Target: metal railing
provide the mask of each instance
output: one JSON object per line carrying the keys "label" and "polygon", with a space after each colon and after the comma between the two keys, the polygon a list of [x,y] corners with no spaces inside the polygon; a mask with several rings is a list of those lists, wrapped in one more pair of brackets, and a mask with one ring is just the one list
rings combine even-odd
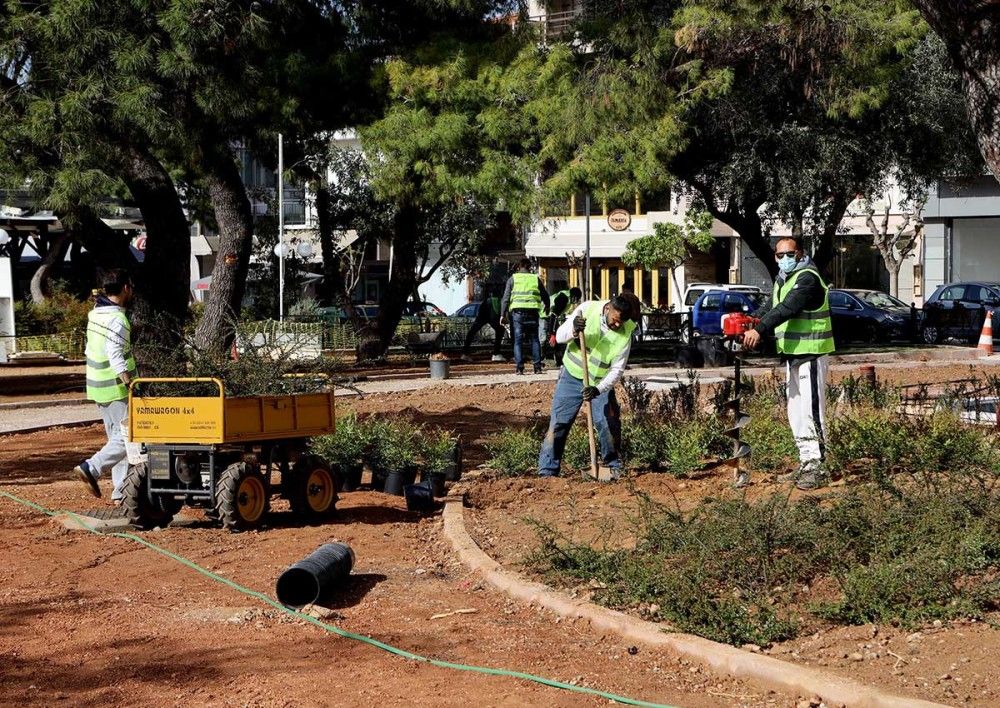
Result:
{"label": "metal railing", "polygon": [[552,12],[541,15],[531,16],[528,19],[529,23],[540,25],[543,40],[556,39],[565,34],[571,27],[576,18],[582,14],[582,7],[577,7],[573,9],[557,12]]}

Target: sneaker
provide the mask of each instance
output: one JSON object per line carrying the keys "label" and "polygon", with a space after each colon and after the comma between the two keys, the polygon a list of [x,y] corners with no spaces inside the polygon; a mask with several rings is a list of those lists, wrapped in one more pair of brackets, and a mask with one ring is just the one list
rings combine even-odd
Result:
{"label": "sneaker", "polygon": [[544,365],[540,366],[538,366],[534,367],[533,372],[535,374],[540,374],[544,372]]}
{"label": "sneaker", "polygon": [[492,356],[491,361],[494,362],[506,362],[506,358],[502,355],[496,354]]}
{"label": "sneaker", "polygon": [[807,472],[798,479],[795,486],[798,490],[808,491],[818,489],[829,485],[829,476],[824,470],[818,468]]}
{"label": "sneaker", "polygon": [[94,497],[101,498],[101,493],[97,478],[93,473],[88,463],[85,460],[74,467],[73,472],[80,480],[86,484]]}
{"label": "sneaker", "polygon": [[777,475],[776,478],[777,482],[781,483],[796,482],[803,476],[804,472],[801,466],[794,470]]}
{"label": "sneaker", "polygon": [[515,372],[516,375],[524,375],[525,373],[523,369],[516,369]]}

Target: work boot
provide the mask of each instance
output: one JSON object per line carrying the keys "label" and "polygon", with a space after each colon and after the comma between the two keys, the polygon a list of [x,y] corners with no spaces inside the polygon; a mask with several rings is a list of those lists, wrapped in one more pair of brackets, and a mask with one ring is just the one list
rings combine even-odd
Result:
{"label": "work boot", "polygon": [[93,473],[87,461],[83,461],[73,468],[74,474],[83,482],[87,485],[89,490],[94,497],[101,498],[101,492],[97,478]]}
{"label": "work boot", "polygon": [[515,370],[515,374],[518,375],[524,375],[525,373],[523,368],[519,368]]}
{"label": "work boot", "polygon": [[543,373],[544,369],[544,365],[539,365],[534,367],[533,372],[535,374],[539,374]]}
{"label": "work boot", "polygon": [[798,478],[795,485],[798,490],[808,491],[818,489],[827,486],[830,480],[829,475],[821,465],[814,465]]}

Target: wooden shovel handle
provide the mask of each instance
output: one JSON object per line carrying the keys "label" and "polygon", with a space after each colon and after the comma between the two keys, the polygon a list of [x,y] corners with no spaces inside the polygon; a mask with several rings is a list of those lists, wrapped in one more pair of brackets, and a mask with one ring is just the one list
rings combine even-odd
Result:
{"label": "wooden shovel handle", "polygon": [[[595,481],[598,479],[599,472],[597,458],[597,449],[593,419],[592,400],[590,401],[585,401],[585,413],[587,420],[589,449],[590,453],[591,471],[591,475]],[[585,340],[585,335],[582,331],[578,336],[581,355],[583,374],[583,384],[585,389],[590,386],[588,366],[588,358]]]}

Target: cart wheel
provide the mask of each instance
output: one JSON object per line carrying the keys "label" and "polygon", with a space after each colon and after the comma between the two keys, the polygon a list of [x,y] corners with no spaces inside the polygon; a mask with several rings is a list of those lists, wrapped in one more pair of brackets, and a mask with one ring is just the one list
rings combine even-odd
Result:
{"label": "cart wheel", "polygon": [[129,466],[123,485],[123,498],[122,507],[130,524],[136,528],[148,529],[167,526],[184,503],[181,501],[162,495],[151,501],[148,494],[149,471],[145,462]]}
{"label": "cart wheel", "polygon": [[335,511],[335,505],[338,498],[336,491],[337,483],[336,476],[322,458],[314,455],[305,455],[297,461],[292,470],[288,497],[292,510],[297,513],[313,517],[327,516]]}
{"label": "cart wheel", "polygon": [[216,487],[215,512],[225,528],[232,530],[246,530],[259,526],[269,506],[269,495],[266,481],[263,475],[245,462],[238,462],[230,465],[224,470],[217,481]]}

